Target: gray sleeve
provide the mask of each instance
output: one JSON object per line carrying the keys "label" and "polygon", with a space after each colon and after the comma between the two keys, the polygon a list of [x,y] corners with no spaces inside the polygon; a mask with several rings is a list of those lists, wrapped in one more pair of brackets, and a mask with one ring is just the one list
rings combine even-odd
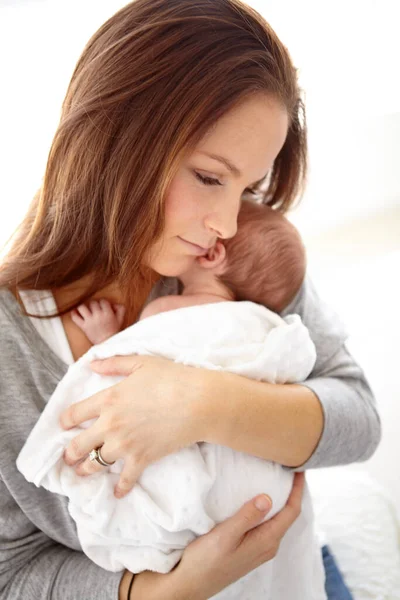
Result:
{"label": "gray sleeve", "polygon": [[0,479],[0,600],[32,599],[41,600],[117,600],[122,573],[111,573],[102,569],[91,561],[81,552],[73,550],[54,541],[37,528],[27,518],[13,499],[4,482]]}
{"label": "gray sleeve", "polygon": [[337,315],[318,295],[308,275],[300,291],[290,305],[282,312],[282,316],[292,313],[299,314],[309,330],[312,339],[316,346],[317,358],[315,366],[310,376],[303,384],[315,393],[321,404],[324,416],[323,432],[315,451],[306,463],[294,470],[302,471],[306,469],[333,466],[365,461],[374,453],[381,439],[381,425],[374,395],[360,366],[351,355],[345,345],[348,335],[345,327]]}

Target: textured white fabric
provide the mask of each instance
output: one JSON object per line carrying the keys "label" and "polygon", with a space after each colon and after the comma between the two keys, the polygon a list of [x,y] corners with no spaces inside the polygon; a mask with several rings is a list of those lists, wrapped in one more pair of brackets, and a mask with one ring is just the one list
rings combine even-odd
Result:
{"label": "textured white fabric", "polygon": [[[56,389],[18,457],[17,466],[27,479],[54,492],[68,496],[70,513],[75,520],[83,550],[94,562],[107,569],[115,571],[127,568],[133,572],[148,570],[166,573],[178,562],[187,544],[236,512],[244,503],[260,493],[267,492],[273,499],[273,509],[267,517],[271,517],[283,507],[291,490],[293,474],[274,463],[218,445],[199,443],[167,456],[146,468],[132,491],[124,499],[116,500],[112,493],[121,469],[121,461],[91,477],[81,478],[61,460],[64,447],[79,430],[62,431],[58,424],[59,414],[74,401],[78,401],[122,379],[95,375],[88,366],[91,360],[115,355],[140,354],[160,355],[185,364],[212,369],[222,369],[256,379],[279,383],[302,381],[308,376],[315,362],[315,348],[299,316],[291,314],[283,319],[265,308],[249,302],[222,302],[165,312],[143,320],[92,349],[71,367]],[[242,600],[260,598],[267,600],[325,600],[323,564],[319,545],[315,535],[311,502],[307,487],[304,494],[302,513],[286,535],[274,560],[265,563],[215,596],[220,600]]]}
{"label": "textured white fabric", "polygon": [[399,516],[396,512],[395,505],[388,492],[365,472],[353,467],[339,467],[310,471],[307,476],[318,526],[324,530],[327,543],[332,550],[347,584],[355,600],[400,600],[400,523]]}

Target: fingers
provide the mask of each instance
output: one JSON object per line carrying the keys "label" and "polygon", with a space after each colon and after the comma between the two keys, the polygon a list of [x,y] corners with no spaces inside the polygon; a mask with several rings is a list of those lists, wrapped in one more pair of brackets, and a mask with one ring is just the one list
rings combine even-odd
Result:
{"label": "fingers", "polygon": [[139,471],[138,468],[138,464],[131,458],[127,457],[125,460],[123,469],[120,475],[120,478],[114,490],[114,493],[117,498],[121,498],[124,496],[133,488],[143,469]]}
{"label": "fingers", "polygon": [[[133,459],[125,458],[124,462],[124,466],[117,484],[114,489],[114,494],[117,499],[122,498],[130,492],[139,478],[143,468],[138,469],[138,465]],[[87,476],[100,471],[106,467],[88,458],[77,466],[75,470],[79,476]],[[110,463],[114,461],[114,457],[111,456],[103,446],[101,449],[101,455],[104,460]]]}
{"label": "fingers", "polygon": [[103,360],[96,360],[89,363],[92,370],[99,374],[108,375],[129,375],[142,366],[142,364],[138,362],[138,357],[134,355],[132,356],[116,356]]}
{"label": "fingers", "polygon": [[[65,463],[70,466],[72,466],[87,456],[92,449],[101,446],[103,442],[102,435],[95,423],[93,426],[74,437],[65,449],[63,458]],[[105,456],[103,460],[108,460]]]}
{"label": "fingers", "polygon": [[[214,530],[218,528],[226,528],[227,532],[231,539],[238,543],[240,543],[244,535],[250,530],[257,526],[269,511],[272,507],[272,502],[268,495],[261,495],[254,499],[253,499],[243,505],[238,512],[215,527]],[[258,501],[261,501],[260,505]]]}
{"label": "fingers", "polygon": [[121,327],[125,316],[126,310],[125,306],[120,304],[114,304],[113,307],[117,320],[119,327]]}
{"label": "fingers", "polygon": [[76,309],[77,312],[83,320],[92,316],[92,314],[88,307],[84,304],[80,304]]}
{"label": "fingers", "polygon": [[[99,300],[92,300],[89,304],[89,306],[82,304],[72,311],[71,312],[71,317],[75,321],[82,322],[93,317],[100,316],[101,313],[111,318],[114,314],[114,310],[113,307],[109,301],[105,299],[101,299]],[[114,305],[117,307],[122,307],[122,305]],[[115,307],[115,314],[117,315],[117,310]],[[121,308],[118,308],[119,312],[121,312]],[[123,307],[124,311],[125,313],[125,307]]]}
{"label": "fingers", "polygon": [[259,528],[263,531],[262,535],[267,534],[274,537],[276,539],[280,540],[297,518],[301,511],[302,498],[305,480],[305,473],[295,473],[294,477],[293,486],[290,495],[284,508],[268,521]]}
{"label": "fingers", "polygon": [[88,420],[99,417],[104,400],[104,394],[109,394],[109,390],[103,390],[84,400],[75,403],[70,406],[60,415],[60,419],[59,421],[62,428],[67,430],[77,426],[82,423]]}
{"label": "fingers", "polygon": [[78,325],[81,329],[85,322],[85,321],[80,314],[76,309],[75,309],[71,311],[71,320],[77,325]]}
{"label": "fingers", "polygon": [[99,306],[102,312],[109,317],[111,317],[114,315],[114,311],[112,306],[110,302],[109,301],[105,299],[101,299],[99,302]]}
{"label": "fingers", "polygon": [[301,510],[301,505],[304,488],[305,482],[305,472],[299,472],[294,474],[294,479],[291,493],[288,499],[286,506],[290,506],[296,510]]}
{"label": "fingers", "polygon": [[[93,474],[107,468],[103,465],[99,464],[96,460],[92,460],[88,457],[80,464],[75,469],[76,473],[80,476],[85,476]],[[97,444],[90,447],[88,453],[93,449],[97,447],[101,446],[101,456],[106,462],[113,463],[115,459],[107,449],[106,445],[102,446],[101,443],[97,443]]]}

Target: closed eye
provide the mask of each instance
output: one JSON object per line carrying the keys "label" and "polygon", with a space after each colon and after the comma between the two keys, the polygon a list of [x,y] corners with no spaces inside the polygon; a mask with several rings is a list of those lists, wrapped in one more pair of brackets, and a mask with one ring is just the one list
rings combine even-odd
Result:
{"label": "closed eye", "polygon": [[[195,171],[195,174],[198,180],[202,182],[203,184],[208,186],[212,185],[216,185],[221,186],[223,185],[218,179],[212,178],[205,176],[200,175],[199,173]],[[243,193],[246,194],[250,194],[256,196],[261,192],[258,189],[246,188]]]}
{"label": "closed eye", "polygon": [[199,180],[205,185],[217,185],[222,186],[223,184],[217,179],[212,178],[200,175],[199,173],[195,171],[195,174],[198,180]]}

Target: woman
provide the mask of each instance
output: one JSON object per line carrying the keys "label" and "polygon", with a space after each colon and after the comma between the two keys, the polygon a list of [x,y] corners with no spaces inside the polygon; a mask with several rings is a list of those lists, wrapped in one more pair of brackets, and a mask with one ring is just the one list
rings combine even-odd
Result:
{"label": "woman", "polygon": [[[251,501],[238,513],[187,547],[179,564],[169,575],[146,572],[136,575],[107,573],[83,556],[65,501],[23,481],[14,461],[45,404],[69,364],[89,349],[88,341],[71,319],[71,311],[83,302],[102,297],[126,306],[125,326],[133,323],[149,295],[173,292],[178,277],[217,240],[234,236],[241,197],[251,195],[285,213],[303,188],[306,172],[306,125],[295,71],[288,53],[269,26],[256,12],[234,0],[135,0],[107,21],[88,43],[73,73],[49,156],[43,183],[27,214],[0,269],[0,323],[2,335],[0,384],[2,388],[0,447],[1,499],[1,553],[0,587],[3,598],[27,597],[72,600],[79,598],[208,598],[275,555],[280,540],[299,512],[303,477],[298,474],[288,505],[274,519],[253,529],[264,517]],[[84,476],[102,466],[86,457],[90,451],[101,447],[101,458],[108,463],[123,457],[125,466],[115,493],[119,496],[126,494],[149,463],[199,440],[223,445],[277,462],[294,471],[368,459],[380,440],[380,424],[373,396],[361,370],[344,347],[346,335],[336,317],[322,304],[308,278],[284,313],[297,312],[309,328],[319,354],[312,377],[303,385],[271,385],[220,372],[195,369],[154,357],[115,358],[93,367],[100,373],[119,373],[127,376],[119,385],[73,406],[61,418],[65,429],[97,416],[95,423],[69,443],[64,459]],[[49,306],[34,301],[36,291],[46,290]],[[39,315],[59,315],[52,319],[29,318],[22,311]]]}

